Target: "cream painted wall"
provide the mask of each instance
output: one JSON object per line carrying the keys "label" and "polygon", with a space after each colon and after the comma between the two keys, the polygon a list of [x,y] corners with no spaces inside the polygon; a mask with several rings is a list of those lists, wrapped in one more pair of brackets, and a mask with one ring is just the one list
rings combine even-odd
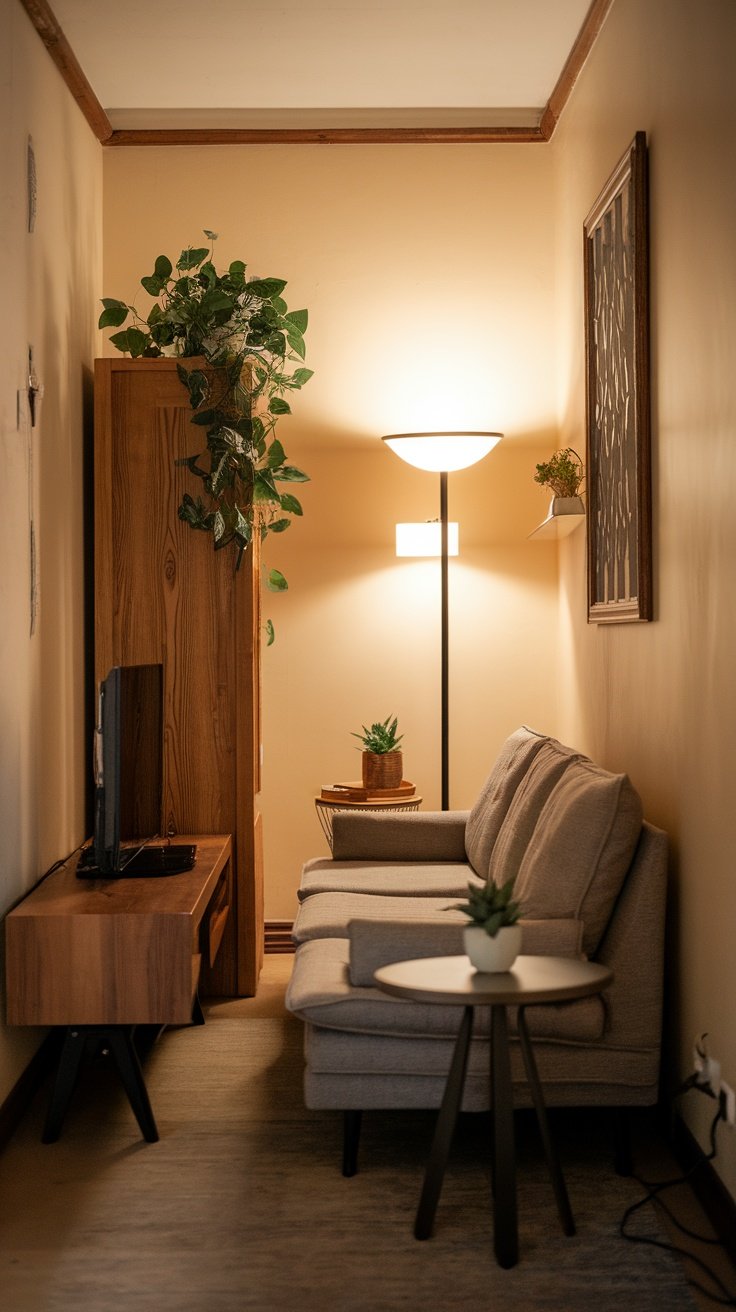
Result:
{"label": "cream painted wall", "polygon": [[[584,430],[582,221],[616,162],[639,128],[647,131],[650,153],[651,335],[656,622],[634,626],[586,625],[584,543],[577,535],[561,551],[561,656],[567,690],[562,722],[564,735],[613,769],[626,769],[642,793],[647,817],[669,830],[672,844],[668,1007],[669,1073],[674,1081],[689,1073],[694,1035],[708,1031],[711,1052],[722,1061],[724,1078],[736,1088],[736,959],[733,941],[736,919],[732,812],[736,767],[734,658],[736,623],[733,595],[736,552],[736,388],[732,361],[736,324],[736,169],[734,165],[736,8],[729,0],[617,0],[551,144],[556,186],[558,405],[563,440],[581,448]],[[736,1196],[736,1135],[721,1131],[716,1168]],[[703,1142],[713,1104],[692,1093],[681,1105],[687,1121]]]}
{"label": "cream painted wall", "polygon": [[[0,218],[4,255],[4,311],[0,321],[0,454],[3,472],[3,505],[0,527],[0,914],[10,908],[53,862],[67,854],[85,837],[84,646],[82,488],[82,442],[92,363],[97,347],[94,307],[101,280],[101,151],[17,0],[1,0],[0,91]],[[29,490],[29,430],[25,415],[18,426],[16,397],[27,385],[27,351],[30,343],[45,393],[33,439],[33,481],[31,495],[36,525],[40,592],[36,633],[30,637]],[[0,1103],[14,1084],[38,1042],[37,1032],[6,1030],[0,1022]],[[33,138],[39,179],[36,232],[27,234],[26,151],[28,134]],[[4,1016],[4,964],[0,962],[0,1014]]]}
{"label": "cream painted wall", "polygon": [[396,519],[430,519],[438,514],[438,479],[405,466],[379,442],[382,433],[444,426],[501,429],[507,438],[479,467],[450,477],[451,514],[461,521],[461,556],[451,567],[451,804],[469,807],[503,738],[523,720],[556,731],[556,550],[525,540],[546,509],[546,498],[533,481],[534,465],[554,448],[552,176],[548,151],[522,146],[281,147],[111,149],[105,153],[104,294],[151,304],[137,284],[162,250],[175,257],[207,227],[219,232],[217,263],[244,257],[252,273],[286,277],[289,306],[310,308],[307,363],[317,372],[279,429],[290,459],[310,472],[313,481],[298,490],[306,516],[283,537],[267,540],[266,561],[283,569],[291,585],[287,595],[265,597],[265,612],[275,623],[278,641],[264,653],[264,814],[267,919],[292,919],[302,860],[327,851],[312,805],[321,783],[358,777],[360,764],[350,732],[362,723],[397,713],[405,736],[405,774],[419,785],[427,807],[439,806],[439,583],[437,563],[396,561],[393,542]]}

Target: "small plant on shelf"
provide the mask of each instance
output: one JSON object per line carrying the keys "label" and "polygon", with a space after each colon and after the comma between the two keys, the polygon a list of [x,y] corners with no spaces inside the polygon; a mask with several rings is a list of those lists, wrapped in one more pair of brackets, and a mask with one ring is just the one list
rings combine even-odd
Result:
{"label": "small plant on shelf", "polygon": [[568,447],[555,453],[548,462],[536,464],[535,481],[539,484],[550,488],[554,496],[564,498],[576,497],[584,478],[584,466],[579,456],[573,449]]}
{"label": "small plant on shelf", "polygon": [[482,886],[468,884],[468,901],[452,905],[451,909],[461,911],[468,916],[472,926],[482,929],[489,937],[495,937],[501,928],[515,925],[521,916],[520,904],[512,898],[515,876],[502,885],[497,885],[488,879]]}

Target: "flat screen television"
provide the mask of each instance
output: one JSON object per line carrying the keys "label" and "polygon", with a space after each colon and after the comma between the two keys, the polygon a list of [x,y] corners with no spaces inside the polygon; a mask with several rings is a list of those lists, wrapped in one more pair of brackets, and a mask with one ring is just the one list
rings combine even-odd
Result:
{"label": "flat screen television", "polygon": [[93,754],[95,796],[93,843],[83,851],[76,871],[80,877],[99,878],[169,875],[192,868],[196,855],[196,845],[150,841],[161,835],[163,775],[163,670],[161,664],[116,666],[99,685]]}

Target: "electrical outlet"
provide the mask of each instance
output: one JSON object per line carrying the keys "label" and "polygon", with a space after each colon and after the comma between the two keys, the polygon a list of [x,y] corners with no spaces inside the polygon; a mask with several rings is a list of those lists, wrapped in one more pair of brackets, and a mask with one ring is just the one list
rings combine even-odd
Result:
{"label": "electrical outlet", "polygon": [[720,1091],[719,1096],[721,1113],[725,1122],[732,1127],[736,1127],[736,1094],[731,1086],[722,1081],[720,1085]]}
{"label": "electrical outlet", "polygon": [[695,1038],[693,1053],[693,1064],[696,1075],[696,1083],[700,1086],[709,1089],[715,1097],[719,1097],[721,1086],[721,1063],[707,1052],[706,1040],[709,1036],[705,1033]]}

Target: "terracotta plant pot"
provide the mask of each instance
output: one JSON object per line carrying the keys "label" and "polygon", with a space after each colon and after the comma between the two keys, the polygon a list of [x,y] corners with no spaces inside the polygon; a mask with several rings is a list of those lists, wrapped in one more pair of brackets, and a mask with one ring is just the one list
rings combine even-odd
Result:
{"label": "terracotta plant pot", "polygon": [[380,754],[364,751],[362,755],[362,778],[364,787],[371,789],[383,789],[396,787],[401,783],[403,776],[403,754],[399,750]]}
{"label": "terracotta plant pot", "polygon": [[508,971],[518,955],[521,946],[522,930],[519,924],[501,927],[493,937],[489,936],[482,927],[474,925],[466,926],[463,932],[465,951],[472,964],[478,971],[491,973]]}

